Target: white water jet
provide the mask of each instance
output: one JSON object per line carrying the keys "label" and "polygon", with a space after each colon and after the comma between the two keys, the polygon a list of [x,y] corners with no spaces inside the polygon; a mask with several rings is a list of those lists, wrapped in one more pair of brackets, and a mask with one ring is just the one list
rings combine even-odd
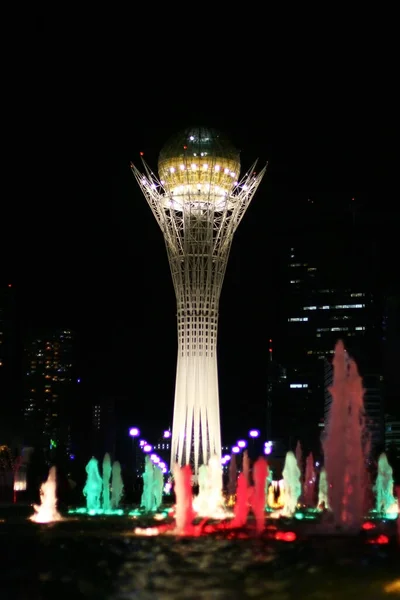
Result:
{"label": "white water jet", "polygon": [[379,457],[378,462],[378,469],[376,481],[374,488],[374,492],[376,493],[376,511],[385,514],[389,512],[398,512],[398,506],[397,501],[393,494],[394,490],[393,470],[388,461],[386,454],[382,453]]}
{"label": "white water jet", "polygon": [[328,489],[328,485],[327,476],[325,468],[322,468],[320,472],[318,492],[318,508],[323,509],[329,509]]}
{"label": "white water jet", "polygon": [[198,515],[203,517],[218,518],[224,518],[228,515],[224,509],[224,500],[222,490],[222,466],[219,458],[214,455],[209,460],[208,466],[202,465],[199,469],[199,494],[193,499],[193,508]]}
{"label": "white water jet", "polygon": [[284,468],[282,473],[284,482],[285,496],[285,503],[281,512],[282,516],[290,517],[294,515],[302,490],[301,479],[301,473],[297,463],[297,459],[293,452],[289,451],[286,455]]}
{"label": "white water jet", "polygon": [[112,468],[111,491],[111,509],[118,509],[123,495],[124,486],[122,481],[121,468],[119,461],[114,461]]}
{"label": "white water jet", "polygon": [[35,514],[30,517],[30,520],[39,523],[49,523],[63,520],[57,510],[56,481],[56,468],[54,466],[50,468],[47,480],[41,485],[40,492],[40,505],[33,505]]}

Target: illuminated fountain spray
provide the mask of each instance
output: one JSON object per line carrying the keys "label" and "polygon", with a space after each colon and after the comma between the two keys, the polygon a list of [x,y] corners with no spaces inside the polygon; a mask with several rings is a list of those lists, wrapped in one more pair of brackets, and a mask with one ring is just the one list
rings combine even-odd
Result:
{"label": "illuminated fountain spray", "polygon": [[142,476],[143,480],[143,488],[140,505],[146,512],[150,512],[155,510],[154,485],[154,467],[148,455],[146,455],[145,460],[145,466],[144,471]]}
{"label": "illuminated fountain spray", "polygon": [[[397,533],[398,543],[400,546],[400,511],[397,518]],[[395,491],[396,491],[397,501],[399,509],[400,509],[400,486],[396,486]]]}
{"label": "illuminated fountain spray", "polygon": [[289,451],[286,455],[284,467],[282,474],[283,475],[285,495],[285,503],[281,514],[284,516],[290,517],[294,515],[302,490],[301,479],[301,473],[297,463],[296,455],[293,452]]}
{"label": "illuminated fountain spray", "polygon": [[101,497],[103,482],[99,472],[98,460],[93,456],[86,466],[87,479],[83,489],[83,493],[86,498],[87,508],[88,511],[96,511],[101,509]]}
{"label": "illuminated fountain spray", "polygon": [[103,489],[103,498],[102,507],[105,512],[109,511],[111,509],[110,498],[110,481],[112,469],[111,464],[111,460],[110,456],[107,452],[104,456],[102,468],[103,482],[102,491]]}
{"label": "illuminated fountain spray", "polygon": [[176,501],[175,508],[175,533],[180,534],[184,534],[190,532],[195,514],[193,509],[192,486],[192,472],[189,465],[182,467],[175,465],[173,469],[173,473],[175,484],[175,489],[174,487]]}
{"label": "illuminated fountain spray", "polygon": [[310,508],[314,508],[315,504],[315,495],[316,475],[314,467],[314,458],[311,452],[307,457],[306,462],[304,482],[303,491],[303,498],[305,506]]}
{"label": "illuminated fountain spray", "polygon": [[328,488],[328,483],[327,476],[325,468],[322,468],[320,472],[319,482],[318,489],[318,508],[323,509],[329,509]]}
{"label": "illuminated fountain spray", "polygon": [[33,506],[35,514],[30,517],[31,520],[37,523],[48,523],[63,520],[57,509],[56,484],[56,468],[54,466],[50,468],[47,481],[42,484],[40,490],[40,505],[35,505]]}
{"label": "illuminated fountain spray", "polygon": [[228,477],[228,485],[227,490],[229,499],[232,500],[234,496],[236,491],[237,479],[237,468],[236,455],[232,452],[230,459]]}
{"label": "illuminated fountain spray", "polygon": [[374,490],[376,494],[376,511],[384,515],[394,512],[398,513],[399,509],[398,503],[393,493],[394,489],[393,470],[388,461],[386,454],[382,453],[379,457],[378,462],[378,470]]}
{"label": "illuminated fountain spray", "polygon": [[155,511],[161,506],[162,502],[163,484],[164,486],[163,474],[162,470],[157,465],[153,464],[151,457],[146,454],[145,461],[145,467],[143,475],[143,489],[140,506],[147,512]]}
{"label": "illuminated fountain spray", "polygon": [[178,327],[178,350],[171,449],[171,465],[193,465],[194,478],[197,482],[199,465],[208,463],[211,456],[217,455],[221,461],[221,442],[217,358],[217,338],[220,295],[233,237],[265,173],[266,167],[255,173],[255,163],[240,180],[240,153],[220,132],[202,127],[193,127],[180,132],[161,150],[158,163],[159,179],[143,160],[144,174],[132,165],[133,172],[164,236],[176,296]]}
{"label": "illuminated fountain spray", "polygon": [[250,476],[250,460],[249,455],[247,450],[244,450],[243,454],[242,463],[242,471],[246,479],[248,485],[252,484],[251,483]]}
{"label": "illuminated fountain spray", "polygon": [[364,423],[364,411],[362,383],[354,360],[350,359],[345,350],[343,342],[339,341],[336,345],[333,363],[334,378],[333,385],[330,389],[332,400],[327,427],[327,433],[323,443],[324,455],[324,461],[329,485],[328,490],[328,498],[329,506],[332,511],[335,525],[344,527],[348,530],[359,530],[363,518],[365,503],[366,461],[367,450]]}
{"label": "illuminated fountain spray", "polygon": [[255,461],[253,468],[254,487],[251,496],[251,506],[256,522],[256,527],[258,534],[263,531],[265,523],[265,492],[266,482],[268,475],[268,466],[267,461],[261,457]]}
{"label": "illuminated fountain spray", "polygon": [[243,473],[240,473],[237,480],[236,498],[236,502],[234,508],[234,517],[232,521],[232,527],[242,527],[246,524],[248,516],[249,510],[249,488],[246,477]]}
{"label": "illuminated fountain spray", "polygon": [[224,500],[222,492],[222,469],[221,462],[217,456],[212,456],[207,466],[203,465],[199,468],[199,494],[194,498],[193,507],[196,513],[200,516],[205,516],[217,518],[226,516],[224,509]]}
{"label": "illuminated fountain spray", "polygon": [[119,461],[114,461],[112,467],[111,500],[111,509],[118,509],[122,498],[123,494],[124,487],[121,474],[121,466]]}

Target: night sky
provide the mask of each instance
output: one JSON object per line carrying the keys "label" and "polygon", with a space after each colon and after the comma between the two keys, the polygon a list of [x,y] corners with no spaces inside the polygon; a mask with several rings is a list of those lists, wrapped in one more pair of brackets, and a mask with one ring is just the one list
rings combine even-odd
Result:
{"label": "night sky", "polygon": [[57,48],[57,60],[42,41],[21,62],[15,87],[9,91],[10,119],[15,132],[10,141],[7,163],[10,184],[2,240],[4,278],[14,282],[18,290],[20,315],[26,325],[56,324],[76,329],[80,334],[84,376],[98,394],[109,394],[128,398],[122,411],[137,425],[153,421],[161,428],[171,422],[176,358],[175,298],[162,234],[130,170],[130,160],[140,165],[139,151],[154,168],[162,145],[179,129],[195,124],[222,129],[240,150],[243,170],[259,157],[260,165],[269,162],[267,174],[235,236],[222,293],[220,309],[219,358],[222,421],[241,436],[242,428],[257,424],[266,387],[265,374],[268,338],[274,334],[282,273],[278,262],[286,236],[295,226],[297,215],[309,209],[308,198],[321,205],[348,204],[353,196],[364,210],[378,209],[398,218],[391,186],[394,136],[390,110],[382,111],[361,83],[349,88],[350,79],[318,80],[293,67],[281,86],[274,69],[266,67],[264,84],[252,86],[238,78],[236,85],[223,81],[198,84],[187,79],[177,84],[175,70],[168,81],[153,74],[147,63],[139,69],[139,55],[106,61],[86,49],[83,53]]}

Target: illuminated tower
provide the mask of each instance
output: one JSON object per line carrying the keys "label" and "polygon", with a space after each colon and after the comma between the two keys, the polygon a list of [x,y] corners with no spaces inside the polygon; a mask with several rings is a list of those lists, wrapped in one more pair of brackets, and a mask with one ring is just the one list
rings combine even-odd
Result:
{"label": "illuminated tower", "polygon": [[158,164],[159,179],[143,160],[145,175],[132,165],[133,172],[164,235],[177,302],[178,350],[171,450],[171,464],[192,464],[196,476],[200,464],[207,464],[211,455],[221,456],[221,445],[217,361],[217,335],[219,299],[233,236],[265,172],[265,166],[259,174],[254,173],[255,165],[239,180],[240,162],[239,153],[220,133],[210,129],[189,128],[174,136],[160,153]]}

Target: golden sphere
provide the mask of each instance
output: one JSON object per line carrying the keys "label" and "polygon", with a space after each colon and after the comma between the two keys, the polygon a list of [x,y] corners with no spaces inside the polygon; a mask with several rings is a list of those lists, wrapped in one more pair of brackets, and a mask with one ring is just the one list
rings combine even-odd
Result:
{"label": "golden sphere", "polygon": [[240,159],[239,152],[226,138],[223,134],[213,129],[200,127],[192,127],[181,131],[170,139],[160,153],[158,164],[159,177],[165,189],[176,196],[187,197],[192,200],[195,195],[210,195],[223,196],[229,194],[237,183],[240,170]]}

